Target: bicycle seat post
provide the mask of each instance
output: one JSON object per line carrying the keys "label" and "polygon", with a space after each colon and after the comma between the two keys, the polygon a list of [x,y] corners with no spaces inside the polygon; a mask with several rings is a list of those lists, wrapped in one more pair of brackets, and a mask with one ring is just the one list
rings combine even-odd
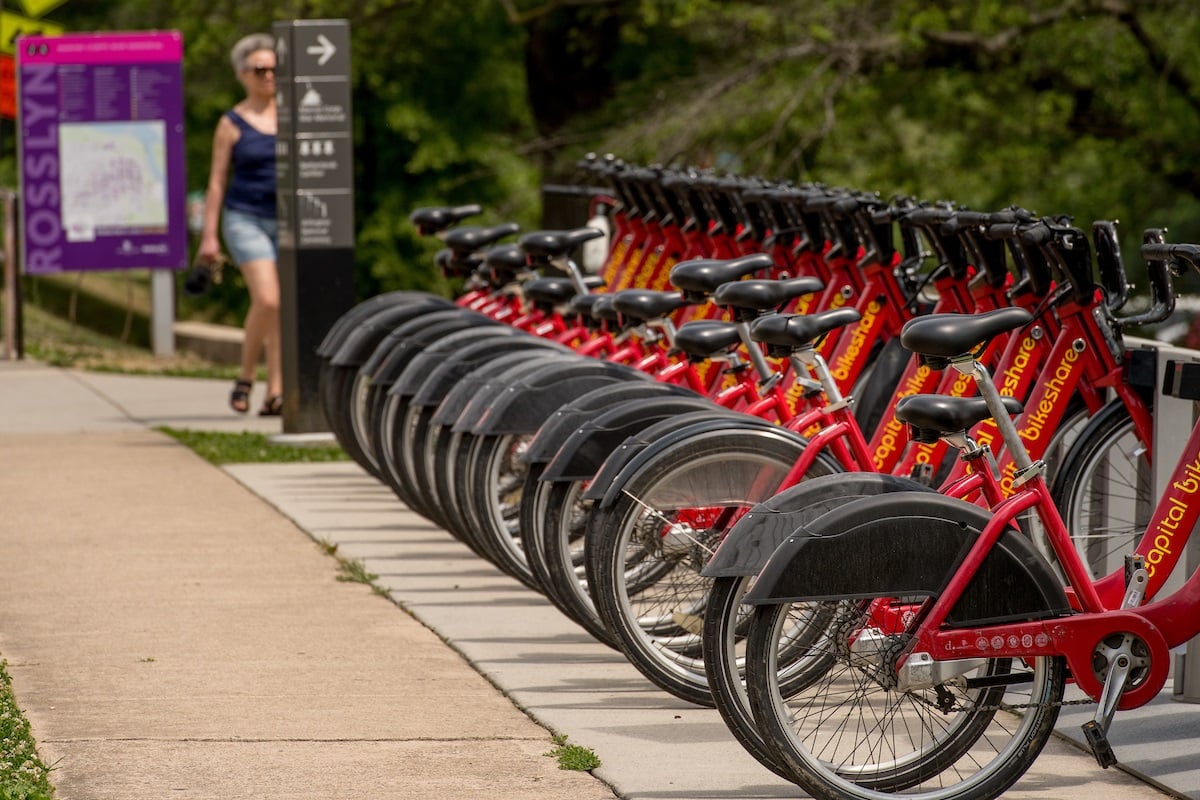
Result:
{"label": "bicycle seat post", "polygon": [[760,384],[764,384],[771,380],[777,374],[771,367],[759,346],[751,337],[750,330],[750,322],[739,318],[735,323],[744,348],[748,354],[751,362],[758,374]]}
{"label": "bicycle seat post", "polygon": [[901,340],[906,348],[921,355],[926,364],[936,369],[951,367],[961,374],[973,377],[979,392],[992,416],[1016,469],[1012,486],[1019,487],[1044,472],[1044,462],[1032,461],[1005,406],[1004,402],[987,368],[978,358],[995,336],[1029,325],[1033,316],[1026,310],[1016,307],[999,309],[974,315],[934,314],[909,320],[901,330]]}
{"label": "bicycle seat post", "polygon": [[830,412],[851,405],[853,401],[849,396],[843,396],[824,358],[812,345],[794,350],[789,356],[794,374],[801,377],[806,371],[815,377],[826,398],[826,405],[825,410]]}
{"label": "bicycle seat post", "polygon": [[[816,350],[815,343],[831,331],[858,321],[861,317],[856,309],[844,307],[808,315],[772,315],[761,318],[753,324],[751,335],[754,340],[765,343],[773,356],[788,356],[796,380],[808,391],[819,389],[823,391],[827,402],[826,411],[834,411],[852,404],[852,398],[843,396],[825,360]],[[816,376],[816,382],[802,378],[806,373]]]}
{"label": "bicycle seat post", "polygon": [[960,373],[970,375],[974,378],[980,394],[985,400],[1006,447],[1013,460],[1016,469],[1013,482],[1013,487],[1019,487],[1044,471],[1044,462],[1040,461],[1034,462],[1030,457],[1012,419],[1005,410],[1002,398],[985,365],[972,356],[951,360],[951,365]]}

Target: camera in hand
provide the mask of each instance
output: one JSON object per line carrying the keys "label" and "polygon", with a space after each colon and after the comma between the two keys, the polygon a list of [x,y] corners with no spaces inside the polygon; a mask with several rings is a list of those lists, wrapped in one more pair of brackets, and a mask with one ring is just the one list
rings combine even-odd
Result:
{"label": "camera in hand", "polygon": [[184,292],[189,296],[196,297],[201,296],[211,291],[213,285],[221,283],[222,271],[226,259],[222,257],[212,263],[207,263],[196,260],[185,275],[183,286]]}

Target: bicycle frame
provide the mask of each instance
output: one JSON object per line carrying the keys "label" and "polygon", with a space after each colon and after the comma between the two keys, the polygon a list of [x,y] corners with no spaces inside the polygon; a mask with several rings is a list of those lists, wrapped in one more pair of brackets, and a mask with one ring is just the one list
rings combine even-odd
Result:
{"label": "bicycle frame", "polygon": [[[1200,570],[1192,574],[1180,589],[1150,604],[1121,608],[1126,593],[1123,570],[1093,582],[1074,548],[1069,531],[1054,506],[1044,479],[1040,474],[993,509],[993,515],[952,576],[942,593],[924,606],[914,633],[915,649],[929,654],[936,660],[1044,656],[1062,656],[1067,660],[1077,685],[1093,699],[1099,699],[1105,683],[1092,669],[1093,648],[1110,636],[1128,633],[1142,640],[1149,654],[1150,669],[1142,681],[1125,689],[1115,707],[1123,710],[1138,707],[1153,699],[1164,686],[1170,663],[1170,650],[1200,634]],[[1044,620],[943,630],[948,615],[1001,535],[1030,509],[1037,512],[1048,540],[1068,579],[1067,599],[1082,613]],[[1181,557],[1200,515],[1200,424],[1194,428],[1168,484],[1135,551],[1147,564],[1146,600],[1156,597]]]}

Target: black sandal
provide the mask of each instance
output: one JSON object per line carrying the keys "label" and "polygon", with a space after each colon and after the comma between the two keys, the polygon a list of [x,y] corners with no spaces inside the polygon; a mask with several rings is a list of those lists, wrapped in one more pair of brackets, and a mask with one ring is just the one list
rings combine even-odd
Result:
{"label": "black sandal", "polygon": [[240,414],[246,414],[249,409],[250,392],[253,387],[253,381],[239,379],[235,382],[234,387],[230,395],[230,407],[236,412]]}
{"label": "black sandal", "polygon": [[282,413],[283,399],[279,394],[265,399],[262,407],[259,412],[259,416],[278,416]]}

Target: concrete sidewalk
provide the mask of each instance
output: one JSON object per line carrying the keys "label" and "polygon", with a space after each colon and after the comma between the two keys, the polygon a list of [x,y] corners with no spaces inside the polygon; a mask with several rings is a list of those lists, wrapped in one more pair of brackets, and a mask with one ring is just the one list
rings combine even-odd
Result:
{"label": "concrete sidewalk", "polygon": [[[238,418],[225,410],[228,387],[222,382],[85,374],[28,364],[0,363],[0,503],[0,565],[0,657],[7,658],[17,694],[63,798],[255,797],[460,798],[625,798],[777,798],[803,796],[745,755],[713,711],[691,707],[654,689],[621,656],[591,640],[541,598],[501,574],[399,503],[391,493],[351,463],[212,466],[149,427],[279,431],[278,419]],[[1148,782],[1157,782],[1178,796],[1200,797],[1200,707],[1169,703],[1173,727],[1123,743],[1126,716],[1119,716],[1113,738],[1122,759],[1144,744],[1164,768],[1135,777],[1120,770],[1101,771],[1090,756],[1060,738],[1052,741],[1033,769],[1006,798],[1148,798],[1165,796]],[[595,775],[559,771],[544,753],[551,747],[549,728],[595,750],[604,764]],[[390,591],[393,604],[361,585],[336,581],[337,565],[312,539],[336,543],[340,555],[361,560]]]}
{"label": "concrete sidewalk", "polygon": [[[336,563],[276,510],[166,436],[146,429],[143,422],[184,424],[184,413],[221,414],[227,386],[81,375],[27,365],[0,367],[0,497],[4,510],[0,524],[0,648],[61,798],[446,798],[612,798],[611,790],[587,773],[563,772],[545,755],[551,735],[524,715],[431,631],[361,584],[338,582]],[[278,427],[278,420],[251,420],[252,427]],[[140,415],[151,404],[159,413]]]}

